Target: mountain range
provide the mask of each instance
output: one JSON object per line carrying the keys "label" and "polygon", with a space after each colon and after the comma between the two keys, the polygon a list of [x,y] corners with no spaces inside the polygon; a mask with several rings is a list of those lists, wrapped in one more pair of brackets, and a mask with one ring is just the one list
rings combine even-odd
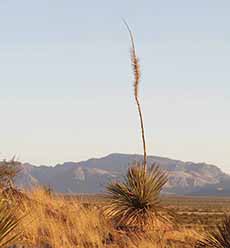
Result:
{"label": "mountain range", "polygon": [[[93,158],[86,161],[76,162],[67,162],[53,166],[37,166],[26,163],[22,164],[22,169],[16,178],[15,182],[19,188],[30,188],[34,186],[43,185],[49,186],[57,192],[68,193],[103,193],[106,184],[112,180],[122,180],[129,166],[136,161],[140,161],[144,158],[140,155],[132,154],[121,154],[116,153],[100,158]],[[230,195],[230,176],[222,171],[217,166],[204,163],[185,162],[162,157],[152,156],[148,156],[147,163],[150,165],[155,163],[159,165],[161,169],[168,172],[168,182],[162,191],[167,194],[188,195]]]}

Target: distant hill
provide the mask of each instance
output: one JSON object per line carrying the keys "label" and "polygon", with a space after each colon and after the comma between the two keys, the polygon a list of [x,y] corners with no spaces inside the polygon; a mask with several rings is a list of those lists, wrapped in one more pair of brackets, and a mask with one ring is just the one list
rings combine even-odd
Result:
{"label": "distant hill", "polygon": [[[51,167],[45,166],[36,166],[26,163],[22,165],[22,170],[15,181],[18,186],[24,188],[29,188],[38,185],[49,185],[56,191],[66,193],[103,193],[106,183],[112,180],[120,180],[125,174],[129,166],[135,161],[142,161],[142,155],[118,154],[111,154],[105,157],[89,159],[90,160],[79,162],[68,162]],[[164,170],[168,172],[169,178],[168,182],[164,189],[164,192],[170,194],[181,194],[204,195],[230,195],[230,176],[220,170],[217,166],[204,163],[183,162],[179,160],[174,160],[166,158],[153,156],[148,156],[148,163],[150,165],[156,163]]]}

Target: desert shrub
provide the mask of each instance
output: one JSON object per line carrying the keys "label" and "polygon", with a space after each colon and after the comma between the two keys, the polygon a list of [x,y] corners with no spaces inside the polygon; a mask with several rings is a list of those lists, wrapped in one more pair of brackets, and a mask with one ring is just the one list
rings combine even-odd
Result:
{"label": "desert shrub", "polygon": [[203,239],[203,240],[197,242],[196,248],[229,248],[230,246],[230,217],[228,217],[226,216],[221,224],[217,225],[215,229],[211,231],[209,231]]}
{"label": "desert shrub", "polygon": [[159,219],[168,221],[168,217],[162,215],[159,197],[160,191],[167,181],[167,177],[165,173],[160,170],[158,166],[153,166],[148,169],[147,166],[147,156],[144,125],[142,110],[139,97],[140,74],[141,76],[139,61],[136,52],[134,38],[130,28],[126,22],[124,21],[130,36],[131,44],[131,61],[134,77],[134,96],[139,116],[143,149],[143,162],[137,164],[129,168],[126,176],[123,182],[116,182],[108,184],[106,188],[106,197],[108,201],[104,213],[117,227],[132,227],[143,230],[143,228],[153,221],[159,220]]}
{"label": "desert shrub", "polygon": [[43,185],[43,189],[46,194],[50,196],[54,195],[54,190],[51,185]]}
{"label": "desert shrub", "polygon": [[130,167],[125,178],[123,182],[112,182],[107,186],[106,191],[107,204],[104,211],[106,216],[111,219],[116,226],[143,227],[157,219],[165,221],[170,221],[167,217],[162,214],[162,209],[159,197],[161,189],[165,185],[167,181],[167,177],[165,172],[161,171],[157,165],[151,166],[147,172],[142,164],[137,164],[134,166]]}
{"label": "desert shrub", "polygon": [[13,159],[9,161],[4,160],[0,162],[0,187],[2,190],[6,189],[13,186],[13,181],[16,176],[20,171],[21,170],[20,165],[21,164]]}
{"label": "desert shrub", "polygon": [[5,200],[1,200],[0,203],[0,246],[1,248],[8,247],[19,238],[20,234],[20,233],[17,229],[21,220],[21,219],[16,217],[15,214],[15,209],[10,208]]}

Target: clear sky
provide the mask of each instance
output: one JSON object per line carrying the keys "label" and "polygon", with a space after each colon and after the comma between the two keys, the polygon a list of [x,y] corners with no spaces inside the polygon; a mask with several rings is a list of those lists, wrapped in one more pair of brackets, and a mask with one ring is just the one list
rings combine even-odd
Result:
{"label": "clear sky", "polygon": [[114,1],[102,0],[93,1],[63,0],[0,0],[0,109],[1,117],[0,140],[0,158],[9,158],[15,155],[21,160],[37,164],[53,165],[65,161],[76,161],[93,157],[100,157],[112,152],[133,153],[142,153],[142,148],[138,118],[132,90],[132,74],[129,56],[129,37],[121,20],[122,16],[127,20],[135,33],[136,45],[142,68],[141,95],[145,122],[148,150],[149,154],[162,156],[189,161],[214,163],[230,174],[230,27],[230,0],[202,0],[187,1],[183,0],[141,0],[118,0]]}

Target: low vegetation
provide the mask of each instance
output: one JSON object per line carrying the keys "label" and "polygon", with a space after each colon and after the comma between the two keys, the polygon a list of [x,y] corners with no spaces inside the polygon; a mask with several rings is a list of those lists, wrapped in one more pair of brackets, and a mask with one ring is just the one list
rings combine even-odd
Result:
{"label": "low vegetation", "polygon": [[0,247],[6,247],[15,242],[19,239],[20,235],[20,231],[17,229],[19,225],[21,217],[20,218],[15,215],[15,210],[17,210],[13,207],[11,207],[6,203],[8,202],[3,200],[3,198],[0,202]]}
{"label": "low vegetation", "polygon": [[[103,197],[86,196],[66,196],[51,194],[41,187],[30,192],[20,192],[20,197],[10,198],[7,209],[11,212],[14,228],[9,230],[7,239],[19,246],[15,247],[36,248],[74,248],[78,247],[85,248],[118,248],[122,247],[127,248],[178,248],[215,247],[227,248],[230,246],[197,246],[207,242],[225,218],[225,213],[229,212],[230,204],[230,199],[222,198],[197,198],[165,196],[160,198],[162,207],[167,208],[175,212],[177,225],[169,225],[163,222],[156,223],[154,228],[148,228],[140,235],[139,230],[120,229],[115,227],[109,218],[107,218],[103,211],[108,204]],[[210,223],[205,223],[208,215]],[[219,229],[218,233],[222,233],[223,229]],[[207,202],[211,203],[207,208]],[[228,227],[223,230],[229,230]],[[9,201],[5,198],[5,202]]]}
{"label": "low vegetation", "polygon": [[[210,247],[216,234],[215,225],[223,220],[226,212],[230,211],[230,199],[226,198],[194,198],[160,197],[160,191],[167,180],[167,175],[157,167],[150,168],[146,171],[142,164],[130,168],[123,182],[116,182],[109,184],[107,188],[108,198],[96,196],[72,196],[58,195],[49,187],[43,187],[26,192],[18,190],[13,184],[13,178],[18,172],[18,166],[5,162],[0,164],[1,175],[0,180],[1,187],[0,196],[0,247],[31,248],[74,248],[78,247],[85,248],[117,248],[121,247],[132,248],[152,247],[159,248],[181,248]],[[226,238],[229,222],[225,221],[223,226],[219,227],[218,236],[220,242],[222,233]],[[178,225],[168,222],[168,218],[173,211]],[[226,248],[223,245],[215,247]]]}
{"label": "low vegetation", "polygon": [[123,182],[116,182],[110,183],[107,187],[107,193],[106,198],[108,199],[108,203],[105,209],[105,215],[110,218],[117,227],[128,227],[142,230],[146,227],[153,226],[158,221],[168,222],[166,221],[170,220],[166,218],[166,213],[161,211],[162,209],[160,204],[159,195],[162,188],[167,182],[167,177],[165,173],[160,170],[158,166],[153,166],[146,172],[144,165],[139,163],[134,166],[130,167],[126,176]]}
{"label": "low vegetation", "polygon": [[230,217],[226,216],[222,223],[217,225],[215,229],[211,231],[210,231],[205,235],[204,239],[198,242],[196,247],[199,248],[226,248],[230,247]]}
{"label": "low vegetation", "polygon": [[[80,247],[150,247],[164,247],[169,241],[170,235],[164,230],[163,232],[150,230],[142,238],[135,234],[135,232],[131,233],[124,230],[119,230],[113,227],[112,223],[104,216],[100,203],[96,205],[88,204],[76,198],[52,195],[43,189],[34,189],[34,191],[25,193],[25,197],[19,202],[15,197],[15,202],[9,201],[12,206],[18,205],[17,210],[14,214],[15,222],[12,218],[12,228],[8,229],[8,233],[11,233],[13,242],[13,238],[20,238],[14,243],[30,248],[39,247],[44,248],[48,247],[57,248],[63,247],[67,248]],[[185,239],[191,233],[181,232],[181,236]],[[19,218],[26,213],[26,216],[22,219]],[[17,231],[13,229],[17,226]],[[20,237],[17,236],[20,232]]]}

